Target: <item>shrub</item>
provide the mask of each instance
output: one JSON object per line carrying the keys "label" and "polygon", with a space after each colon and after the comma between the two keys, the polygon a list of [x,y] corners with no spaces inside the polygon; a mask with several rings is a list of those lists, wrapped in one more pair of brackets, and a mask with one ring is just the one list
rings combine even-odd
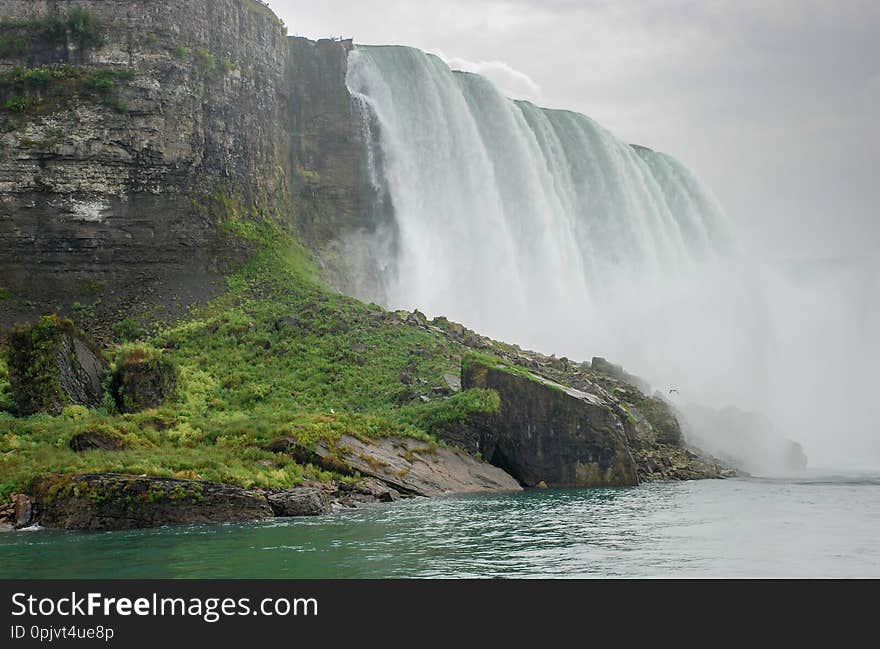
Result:
{"label": "shrub", "polygon": [[114,333],[119,340],[125,342],[131,342],[141,337],[142,333],[139,325],[137,321],[131,318],[127,318],[115,324],[112,327]]}
{"label": "shrub", "polygon": [[33,324],[13,329],[8,338],[8,360],[9,372],[14,391],[18,393],[19,406],[23,414],[28,415],[42,411],[60,413],[67,401],[67,397],[61,386],[57,361],[58,356],[61,352],[64,337],[74,329],[72,321],[52,316],[45,316]]}
{"label": "shrub", "polygon": [[67,23],[68,28],[74,41],[80,49],[96,48],[104,45],[103,28],[100,19],[89,11],[80,7],[74,7],[68,16]]}
{"label": "shrub", "polygon": [[4,105],[4,109],[10,112],[18,113],[22,112],[27,108],[28,104],[27,100],[24,97],[15,95],[9,98]]}
{"label": "shrub", "polygon": [[203,71],[210,72],[214,70],[217,64],[216,57],[209,51],[203,48],[200,48],[195,51],[195,58],[196,62]]}
{"label": "shrub", "polygon": [[22,81],[31,86],[35,86],[39,87],[48,85],[53,80],[53,75],[50,69],[45,67],[39,67],[28,71],[22,74]]}

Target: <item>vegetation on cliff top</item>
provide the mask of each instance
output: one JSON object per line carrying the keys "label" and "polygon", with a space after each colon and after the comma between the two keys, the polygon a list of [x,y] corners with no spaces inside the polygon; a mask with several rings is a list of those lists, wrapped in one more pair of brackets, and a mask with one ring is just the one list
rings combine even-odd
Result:
{"label": "vegetation on cliff top", "polygon": [[[20,419],[14,416],[5,361],[0,362],[0,456],[0,499],[25,488],[35,476],[53,473],[115,472],[212,480],[250,487],[283,488],[298,484],[305,478],[330,479],[330,474],[264,448],[272,440],[289,435],[304,444],[348,434],[364,439],[392,434],[431,439],[428,432],[438,423],[463,418],[471,411],[490,412],[498,408],[497,394],[477,389],[447,397],[443,374],[457,373],[464,348],[439,333],[408,325],[382,309],[330,291],[320,282],[303,248],[274,226],[239,218],[223,226],[230,236],[246,237],[262,246],[246,265],[229,279],[229,292],[184,320],[153,332],[136,343],[142,349],[145,344],[179,367],[177,398],[159,407],[136,413],[121,414],[109,395],[101,409],[68,406],[59,417],[42,414]],[[70,439],[87,431],[125,438],[124,450],[74,452],[70,447]],[[127,345],[111,360],[116,366],[130,357]]]}

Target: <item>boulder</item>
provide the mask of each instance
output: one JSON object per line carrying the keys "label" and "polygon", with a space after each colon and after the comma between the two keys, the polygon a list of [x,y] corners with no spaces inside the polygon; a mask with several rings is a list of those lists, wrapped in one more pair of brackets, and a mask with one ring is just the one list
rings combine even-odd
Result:
{"label": "boulder", "polygon": [[39,478],[34,481],[31,488],[38,522],[44,527],[83,530],[113,530],[158,527],[163,525],[254,521],[272,517],[273,512],[265,496],[236,486],[191,480],[110,474],[52,476]]}
{"label": "boulder", "polygon": [[496,389],[501,401],[499,412],[491,418],[489,428],[480,441],[483,457],[493,464],[505,470],[526,486],[535,486],[542,482],[551,487],[588,487],[638,485],[637,468],[627,443],[623,421],[609,403],[597,396],[566,387],[524,369],[511,366],[491,357],[469,354],[462,361],[462,388]]}
{"label": "boulder", "polygon": [[19,415],[26,416],[41,412],[59,415],[65,406],[75,404],[96,408],[102,402],[102,384],[106,369],[106,365],[97,346],[75,327],[71,321],[54,316],[44,316],[39,321],[13,330],[8,337],[8,366],[12,394]]}
{"label": "boulder", "polygon": [[271,494],[267,497],[269,504],[275,516],[286,517],[318,516],[327,513],[331,510],[329,499],[324,491],[317,487],[300,487]]}
{"label": "boulder", "polygon": [[[483,462],[458,449],[444,447],[411,438],[389,436],[375,439],[359,439],[349,435],[344,435],[334,442],[320,441],[311,449],[311,457],[323,468],[345,474],[371,477],[392,489],[384,499],[393,500],[396,494],[423,496],[434,496],[459,493],[499,492],[520,491],[520,485],[502,469]],[[373,487],[374,495],[378,491]]]}
{"label": "boulder", "polygon": [[32,525],[34,520],[34,508],[30,497],[24,494],[14,494],[12,497],[13,500],[14,514],[13,524],[16,529],[21,529]]}
{"label": "boulder", "polygon": [[174,398],[177,388],[177,368],[173,361],[156,350],[136,349],[126,354],[113,373],[110,385],[110,391],[118,409],[124,413],[132,413],[157,407]]}
{"label": "boulder", "polygon": [[443,375],[443,378],[446,385],[452,392],[461,392],[461,382],[460,377],[453,374],[447,374],[449,373]]}
{"label": "boulder", "polygon": [[124,437],[115,431],[105,426],[97,425],[87,430],[76,434],[70,439],[69,446],[74,452],[82,452],[92,450],[117,451],[125,449],[129,446]]}

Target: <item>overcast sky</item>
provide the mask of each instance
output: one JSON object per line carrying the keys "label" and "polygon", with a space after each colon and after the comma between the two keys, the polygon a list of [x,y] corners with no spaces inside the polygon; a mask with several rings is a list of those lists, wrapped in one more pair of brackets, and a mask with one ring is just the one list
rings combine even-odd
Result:
{"label": "overcast sky", "polygon": [[746,236],[776,254],[800,256],[880,255],[880,125],[880,3],[875,0],[648,1],[620,0],[271,0],[271,6],[285,20],[290,33],[312,37],[340,36],[367,44],[406,44],[441,54],[456,66],[487,74],[510,95],[523,96],[548,107],[573,109],[591,116],[624,139],[670,153],[686,163],[711,186],[733,219],[744,225]]}

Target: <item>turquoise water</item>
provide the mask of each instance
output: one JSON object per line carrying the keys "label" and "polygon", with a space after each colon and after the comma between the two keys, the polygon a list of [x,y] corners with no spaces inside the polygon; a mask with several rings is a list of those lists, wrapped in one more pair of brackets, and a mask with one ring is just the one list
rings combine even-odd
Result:
{"label": "turquoise water", "polygon": [[263,524],[202,526],[105,533],[38,531],[0,534],[0,578],[209,578],[562,577],[880,577],[880,477],[819,477],[795,481],[737,480],[657,484],[625,489],[527,491],[521,494],[423,499],[340,512],[323,518],[275,521]]}

